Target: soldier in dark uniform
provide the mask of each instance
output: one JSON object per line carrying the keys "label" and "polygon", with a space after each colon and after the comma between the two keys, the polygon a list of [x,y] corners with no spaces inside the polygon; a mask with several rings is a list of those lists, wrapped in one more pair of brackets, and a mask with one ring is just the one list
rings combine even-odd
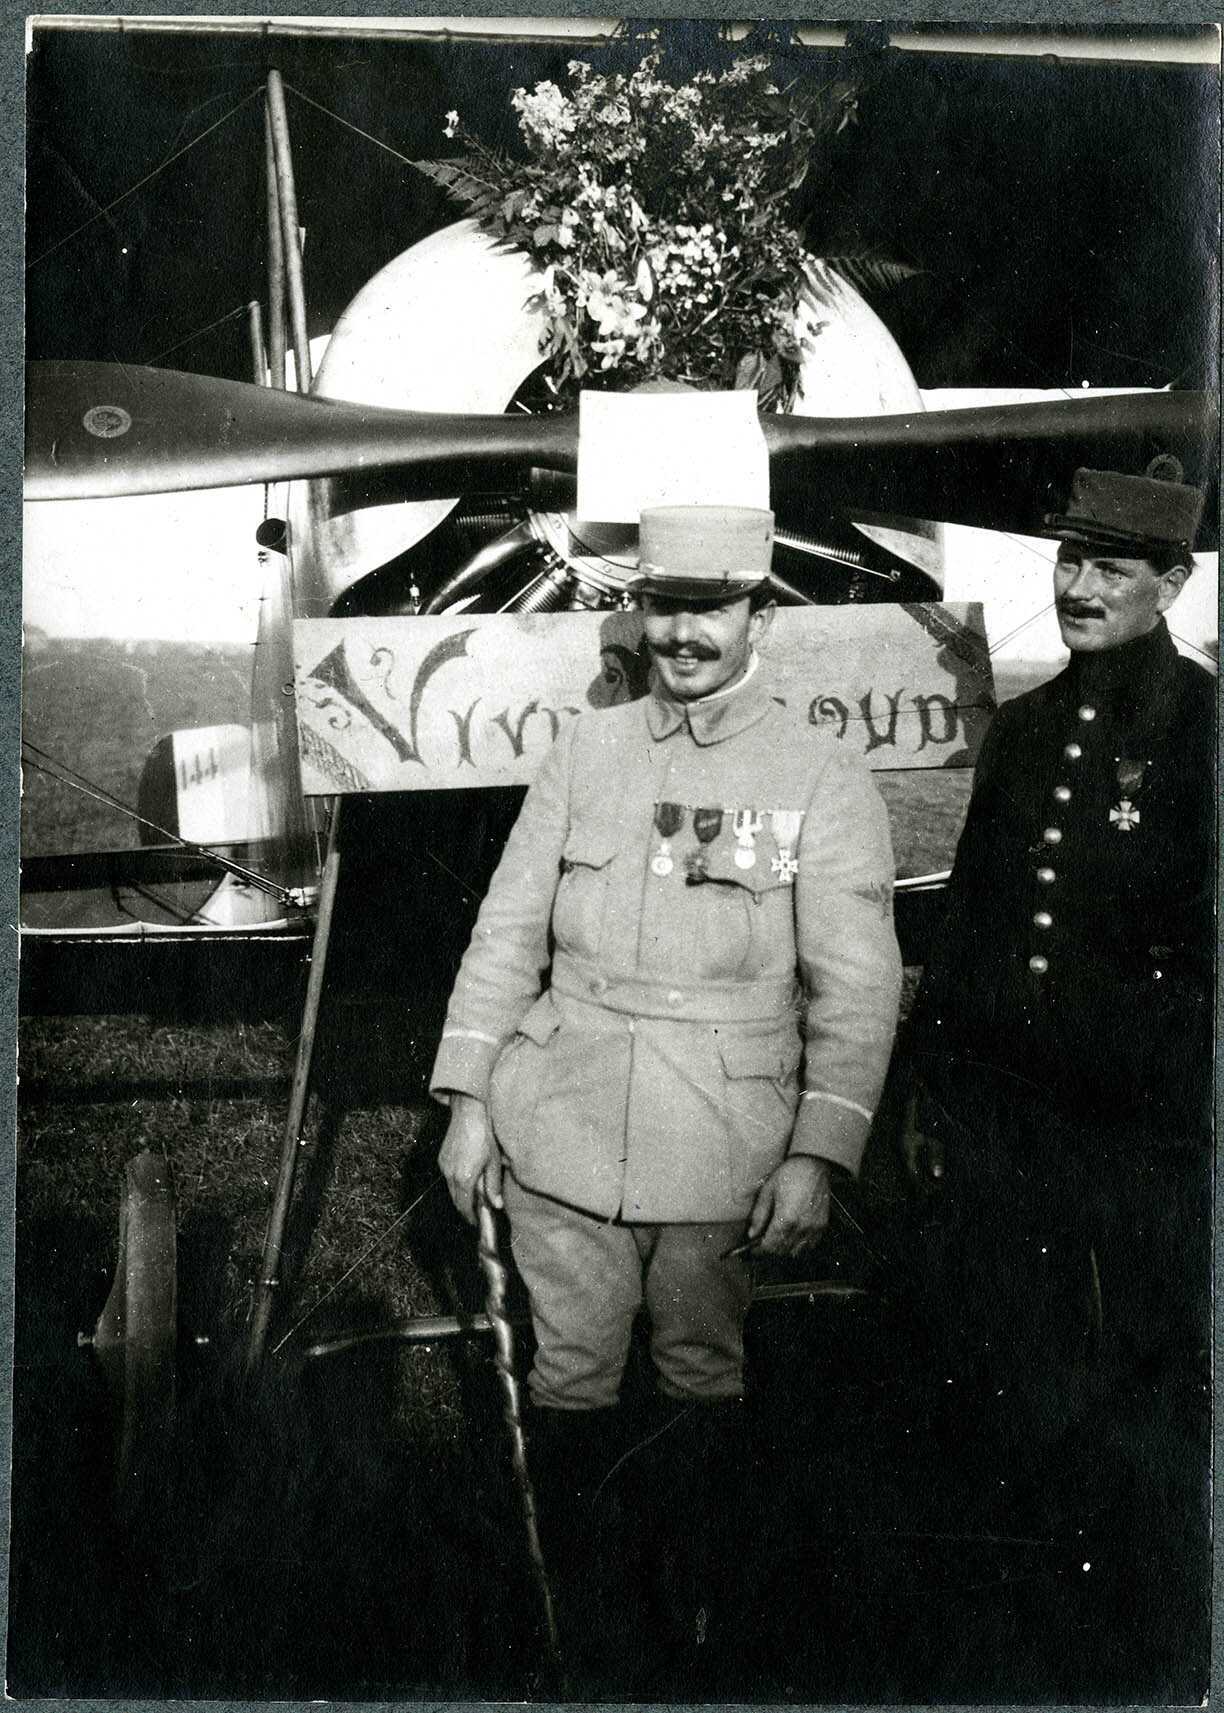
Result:
{"label": "soldier in dark uniform", "polygon": [[1068,1689],[1115,1688],[1133,1667],[1148,1694],[1198,1693],[1195,1670],[1206,1671],[1215,793],[1215,678],[1176,650],[1164,618],[1190,573],[1202,496],[1176,479],[1079,470],[1066,513],[1048,521],[1060,544],[1053,580],[1058,619],[1071,662],[1054,680],[1000,707],[983,746],[939,936],[909,1026],[918,1086],[904,1147],[913,1174],[941,1180],[933,1200],[926,1281],[939,1345],[944,1422],[956,1433],[956,1466],[991,1527],[1073,1545],[1059,1602],[1073,1619]]}

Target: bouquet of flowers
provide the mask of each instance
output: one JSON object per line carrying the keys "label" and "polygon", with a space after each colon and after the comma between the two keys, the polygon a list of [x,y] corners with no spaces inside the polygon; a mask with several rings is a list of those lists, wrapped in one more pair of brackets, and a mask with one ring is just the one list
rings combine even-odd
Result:
{"label": "bouquet of flowers", "polygon": [[722,72],[702,72],[678,86],[661,76],[659,54],[652,53],[630,74],[597,75],[583,61],[570,62],[570,93],[547,81],[512,97],[528,158],[520,163],[497,154],[463,131],[457,112],[447,115],[446,135],[461,137],[466,153],[455,160],[417,163],[496,237],[529,253],[544,276],[534,304],[547,321],[541,348],[550,393],[557,404],[570,404],[580,387],[627,388],[648,380],[682,381],[701,388],[756,388],[763,408],[787,406],[795,394],[803,351],[815,324],[799,310],[809,262],[787,207],[807,174],[818,124],[812,108],[774,86],[766,58],[741,58]]}

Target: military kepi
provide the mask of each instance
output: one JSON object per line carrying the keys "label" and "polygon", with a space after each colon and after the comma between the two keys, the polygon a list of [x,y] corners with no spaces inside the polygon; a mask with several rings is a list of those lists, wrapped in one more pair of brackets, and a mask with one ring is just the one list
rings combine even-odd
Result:
{"label": "military kepi", "polygon": [[638,573],[629,584],[635,593],[714,601],[746,595],[765,581],[770,569],[774,532],[774,515],[770,510],[746,507],[692,505],[647,508],[641,512]]}
{"label": "military kepi", "polygon": [[1066,512],[1047,516],[1042,534],[1086,545],[1104,547],[1139,558],[1152,551],[1191,552],[1204,504],[1202,491],[1182,481],[1183,469],[1175,458],[1163,456],[1154,460],[1143,476],[1081,468],[1075,472]]}

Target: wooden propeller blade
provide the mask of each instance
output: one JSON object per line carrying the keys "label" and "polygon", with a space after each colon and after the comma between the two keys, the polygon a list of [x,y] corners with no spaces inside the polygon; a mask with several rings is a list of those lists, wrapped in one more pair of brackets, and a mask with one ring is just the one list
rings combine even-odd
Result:
{"label": "wooden propeller blade", "polygon": [[[169,371],[82,362],[31,364],[28,373],[26,496],[31,499],[81,498],[237,485],[397,467],[410,471],[418,497],[433,478],[447,494],[482,487],[533,466],[567,472],[577,468],[578,428],[576,416],[470,416],[389,410]],[[860,418],[762,416],[777,504],[815,517],[870,511],[1021,530],[1039,528],[1043,512],[1062,504],[1078,465],[1141,471],[1156,452],[1172,452],[1183,460],[1191,479],[1210,480],[1217,402],[1211,394],[1158,392],[1089,397],[983,409]]]}
{"label": "wooden propeller blade", "polygon": [[388,410],[174,371],[85,362],[32,363],[27,370],[26,498],[35,500],[117,496],[262,483],[391,466],[446,469],[446,480],[453,484],[456,466],[473,465],[486,479],[488,471],[539,467],[573,471],[577,453],[577,421],[551,417],[465,416]]}
{"label": "wooden propeller blade", "polygon": [[762,419],[770,452],[774,505],[791,520],[794,510],[817,521],[832,512],[854,517],[860,511],[911,516],[1031,534],[1042,527],[1045,514],[1063,507],[1075,469],[1083,466],[1141,473],[1156,453],[1171,452],[1184,462],[1187,480],[1212,486],[1218,403],[1213,394],[1154,392],[1063,399],[1029,404],[869,418],[858,422],[773,416]]}

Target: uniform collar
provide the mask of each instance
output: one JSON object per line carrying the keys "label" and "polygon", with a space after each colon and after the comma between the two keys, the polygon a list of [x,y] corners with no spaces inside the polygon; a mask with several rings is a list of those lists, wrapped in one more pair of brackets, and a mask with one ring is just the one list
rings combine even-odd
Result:
{"label": "uniform collar", "polygon": [[695,743],[702,746],[712,745],[737,735],[763,718],[773,703],[765,675],[760,668],[759,658],[754,651],[747,674],[734,685],[692,702],[681,702],[666,696],[656,675],[652,675],[650,690],[645,702],[645,716],[651,736],[657,741],[662,741],[686,725]]}
{"label": "uniform collar", "polygon": [[1108,651],[1073,654],[1068,669],[1068,682],[1076,698],[1101,708],[1128,726],[1160,728],[1175,686],[1177,664],[1180,657],[1162,615],[1152,631]]}

